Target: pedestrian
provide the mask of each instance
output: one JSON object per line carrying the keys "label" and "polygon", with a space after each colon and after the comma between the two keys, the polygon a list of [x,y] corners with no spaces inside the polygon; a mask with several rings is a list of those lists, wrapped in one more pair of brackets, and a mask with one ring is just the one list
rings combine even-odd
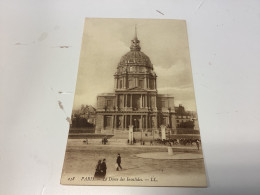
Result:
{"label": "pedestrian", "polygon": [[116,164],[117,162],[117,166],[116,170],[119,171],[119,167],[122,171],[121,162],[121,157],[119,153],[118,154],[117,159]]}
{"label": "pedestrian", "polygon": [[84,141],[83,139],[83,143],[88,144],[88,140],[87,137]]}
{"label": "pedestrian", "polygon": [[99,160],[97,165],[96,166],[95,175],[94,173],[94,178],[101,178],[102,177],[101,172],[101,160]]}
{"label": "pedestrian", "polygon": [[105,178],[106,174],[107,167],[106,164],[106,159],[103,159],[103,162],[101,164],[101,177],[104,178]]}

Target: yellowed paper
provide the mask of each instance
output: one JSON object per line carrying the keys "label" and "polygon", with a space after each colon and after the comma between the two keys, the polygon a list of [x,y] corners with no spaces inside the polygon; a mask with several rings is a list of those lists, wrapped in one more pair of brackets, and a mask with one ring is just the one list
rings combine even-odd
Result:
{"label": "yellowed paper", "polygon": [[207,186],[195,100],[190,60],[186,25],[185,21],[179,20],[118,19],[108,19],[86,18],[85,23],[74,103],[64,163],[61,180],[61,184],[72,185],[108,185],[153,186],[190,186],[203,187]]}

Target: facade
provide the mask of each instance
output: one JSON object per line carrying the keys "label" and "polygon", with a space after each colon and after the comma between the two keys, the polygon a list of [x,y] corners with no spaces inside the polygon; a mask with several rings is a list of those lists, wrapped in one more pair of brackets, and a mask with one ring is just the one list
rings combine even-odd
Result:
{"label": "facade", "polygon": [[192,113],[190,113],[186,111],[185,110],[184,106],[181,105],[181,104],[177,107],[175,107],[176,115],[175,114],[176,122],[176,126],[177,128],[181,127],[181,124],[184,123],[188,122],[193,121],[193,117]]}
{"label": "facade", "polygon": [[151,62],[149,57],[141,51],[140,42],[135,33],[135,36],[131,43],[130,51],[123,56],[118,64],[116,73],[114,75],[114,93],[99,94],[97,98],[96,123],[96,133],[110,133],[114,134],[123,130],[128,130],[130,125],[134,125],[134,131],[157,131],[162,124],[173,130],[176,128],[175,110],[174,103],[174,97],[170,95],[157,93],[157,76],[153,69],[153,65]]}
{"label": "facade", "polygon": [[[198,123],[197,114],[195,111],[185,111],[185,108],[181,104],[177,107],[175,107],[175,112],[176,124],[176,128],[191,128],[192,126],[193,130],[195,130],[199,131],[199,127]],[[186,122],[186,126],[185,124]]]}

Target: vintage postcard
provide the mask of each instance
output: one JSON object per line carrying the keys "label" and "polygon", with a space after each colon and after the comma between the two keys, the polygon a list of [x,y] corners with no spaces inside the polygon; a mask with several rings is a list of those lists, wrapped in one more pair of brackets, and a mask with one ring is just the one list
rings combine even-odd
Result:
{"label": "vintage postcard", "polygon": [[70,128],[61,179],[61,184],[70,185],[113,185],[136,186],[177,186],[206,187],[207,183],[195,100],[189,51],[186,22],[182,20],[122,19],[87,18],[85,22],[75,95]]}

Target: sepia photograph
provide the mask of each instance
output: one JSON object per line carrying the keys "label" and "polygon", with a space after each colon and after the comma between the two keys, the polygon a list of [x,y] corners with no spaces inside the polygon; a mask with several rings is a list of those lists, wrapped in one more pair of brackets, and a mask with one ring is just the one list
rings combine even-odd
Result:
{"label": "sepia photograph", "polygon": [[130,19],[86,18],[83,33],[76,88],[61,179],[61,184],[68,185],[99,185],[132,186],[172,186],[207,187],[207,182],[200,133],[193,83],[186,23],[184,20],[148,19]]}
{"label": "sepia photograph", "polygon": [[260,1],[254,0],[219,1],[189,0],[182,1],[140,0],[117,0],[103,1],[83,0],[61,1],[1,0],[0,5],[0,33],[1,37],[0,52],[0,181],[0,195],[38,195],[83,195],[115,194],[132,195],[260,195],[260,155],[258,155],[260,147],[260,65]]}

